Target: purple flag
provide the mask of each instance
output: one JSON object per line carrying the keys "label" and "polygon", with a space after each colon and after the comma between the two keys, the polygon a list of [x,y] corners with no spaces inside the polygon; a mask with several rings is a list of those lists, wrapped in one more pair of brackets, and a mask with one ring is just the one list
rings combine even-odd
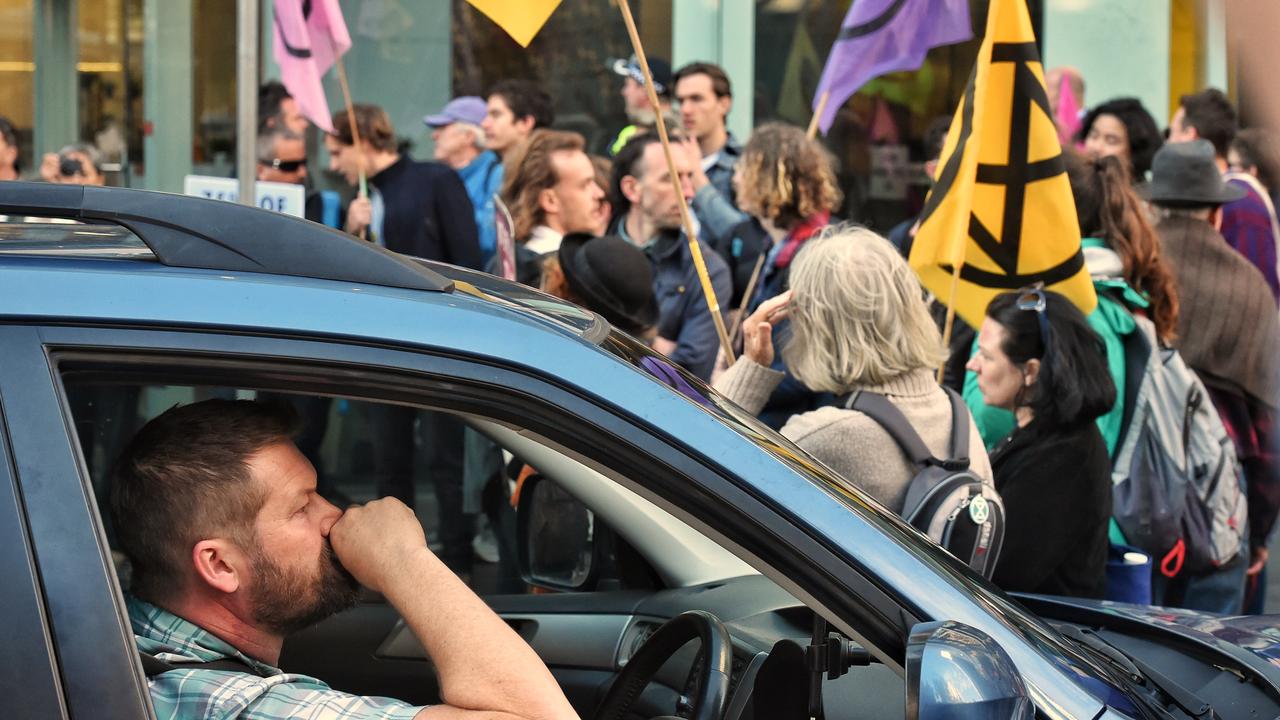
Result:
{"label": "purple flag", "polygon": [[273,7],[274,33],[273,55],[281,70],[281,80],[304,116],[327,133],[333,133],[331,117],[321,79],[338,57],[350,48],[351,40],[337,0],[275,0]]}
{"label": "purple flag", "polygon": [[815,112],[825,91],[831,93],[818,124],[824,133],[828,131],[838,110],[850,96],[871,79],[892,72],[918,69],[922,65],[928,51],[933,47],[966,41],[972,38],[968,0],[854,0],[830,53],[815,95],[813,106]]}

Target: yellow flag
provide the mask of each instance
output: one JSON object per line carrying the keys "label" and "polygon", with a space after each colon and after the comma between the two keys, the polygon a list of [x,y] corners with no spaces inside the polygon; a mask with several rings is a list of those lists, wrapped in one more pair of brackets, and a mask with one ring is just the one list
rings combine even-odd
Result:
{"label": "yellow flag", "polygon": [[468,0],[468,2],[498,25],[523,47],[527,47],[533,38],[546,22],[561,0]]}
{"label": "yellow flag", "polygon": [[954,268],[960,266],[955,312],[975,328],[982,322],[987,305],[996,295],[1039,282],[1069,298],[1087,315],[1097,305],[1094,290],[1083,260],[1077,216],[1058,136],[1049,108],[1042,67],[1024,0],[991,0],[986,34],[967,88],[953,119],[941,157],[936,183],[927,200],[909,259],[925,286],[944,302],[950,300]]}

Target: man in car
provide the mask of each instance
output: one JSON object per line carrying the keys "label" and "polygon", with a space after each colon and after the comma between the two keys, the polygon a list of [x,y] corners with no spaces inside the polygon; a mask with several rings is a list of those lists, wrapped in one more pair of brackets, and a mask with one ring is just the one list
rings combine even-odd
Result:
{"label": "man in car", "polygon": [[[316,493],[315,472],[291,441],[297,418],[284,404],[214,399],[171,409],[143,426],[119,460],[109,502],[121,548],[133,564],[128,610],[158,716],[215,718],[352,717],[405,718],[574,718],[572,709],[537,654],[429,551],[420,523],[400,501],[388,497],[341,511]],[[383,595],[424,646],[439,676],[442,705],[422,708],[388,698],[357,696],[334,690],[322,681],[276,668],[286,636],[353,605],[359,583]]]}

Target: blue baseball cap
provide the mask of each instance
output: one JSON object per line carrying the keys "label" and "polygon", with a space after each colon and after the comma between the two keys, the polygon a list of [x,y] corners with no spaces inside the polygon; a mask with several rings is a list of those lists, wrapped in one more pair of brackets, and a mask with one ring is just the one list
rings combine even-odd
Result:
{"label": "blue baseball cap", "polygon": [[434,128],[442,127],[455,122],[464,122],[479,126],[487,115],[487,105],[484,99],[474,96],[462,96],[449,101],[439,113],[424,116],[423,121],[427,126]]}

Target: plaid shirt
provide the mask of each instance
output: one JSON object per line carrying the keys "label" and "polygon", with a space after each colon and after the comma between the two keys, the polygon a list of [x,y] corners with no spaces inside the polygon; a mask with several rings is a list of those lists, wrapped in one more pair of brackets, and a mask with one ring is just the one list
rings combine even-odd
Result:
{"label": "plaid shirt", "polygon": [[1262,273],[1274,297],[1280,303],[1280,277],[1277,270],[1277,239],[1274,235],[1270,209],[1253,187],[1241,180],[1231,179],[1228,183],[1246,191],[1246,196],[1223,206],[1222,226],[1220,232],[1230,245],[1253,263]]}
{"label": "plaid shirt", "polygon": [[322,681],[305,675],[285,673],[277,668],[255,661],[208,632],[185,620],[129,595],[127,599],[129,616],[139,649],[173,665],[231,658],[245,663],[267,677],[228,670],[177,669],[147,679],[156,717],[161,720],[244,718],[248,720],[280,720],[286,718],[304,718],[308,720],[353,719],[411,719],[422,709],[389,698],[363,697],[333,690]]}

